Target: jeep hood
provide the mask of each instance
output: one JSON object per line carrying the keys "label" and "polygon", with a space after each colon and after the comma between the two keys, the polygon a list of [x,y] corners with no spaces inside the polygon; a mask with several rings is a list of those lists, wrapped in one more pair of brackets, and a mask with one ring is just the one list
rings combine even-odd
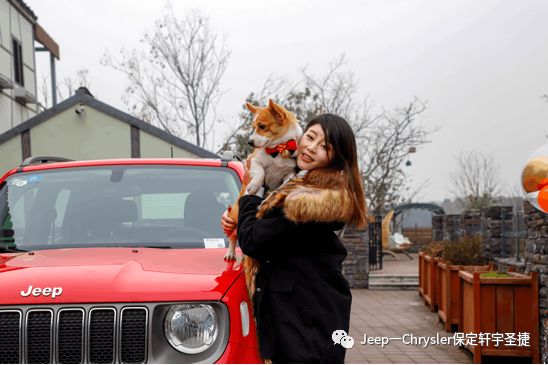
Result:
{"label": "jeep hood", "polygon": [[[81,248],[41,250],[28,253],[8,254],[0,254],[0,285],[2,292],[0,296],[0,305],[21,304],[119,302],[154,302],[200,300],[220,300],[242,271],[240,254],[237,261],[227,262],[223,260],[226,249],[166,249],[144,248]],[[30,286],[37,288],[62,288],[62,294],[54,298],[50,295],[22,296],[20,292],[26,292]]]}

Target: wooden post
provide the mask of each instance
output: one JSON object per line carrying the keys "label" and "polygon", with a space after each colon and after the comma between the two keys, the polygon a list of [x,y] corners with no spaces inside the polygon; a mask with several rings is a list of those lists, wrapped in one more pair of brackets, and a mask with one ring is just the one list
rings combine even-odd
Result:
{"label": "wooden post", "polygon": [[[481,294],[480,285],[480,272],[474,272],[473,275],[474,304],[474,333],[479,334],[481,331],[481,303],[480,292]],[[481,348],[478,342],[474,348],[473,353],[474,359],[474,363],[478,364],[482,363]]]}

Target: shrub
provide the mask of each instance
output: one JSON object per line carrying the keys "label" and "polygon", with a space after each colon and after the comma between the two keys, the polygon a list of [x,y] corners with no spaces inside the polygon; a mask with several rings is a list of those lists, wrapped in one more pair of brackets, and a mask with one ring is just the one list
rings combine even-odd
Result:
{"label": "shrub", "polygon": [[448,242],[444,241],[435,241],[430,244],[423,247],[422,251],[426,254],[433,257],[441,257],[442,253],[444,249],[444,246],[448,244]]}
{"label": "shrub", "polygon": [[482,238],[478,235],[473,236],[466,236],[462,238],[457,242],[452,242],[445,245],[441,257],[447,261],[454,265],[484,265],[489,263],[483,256],[482,251]]}

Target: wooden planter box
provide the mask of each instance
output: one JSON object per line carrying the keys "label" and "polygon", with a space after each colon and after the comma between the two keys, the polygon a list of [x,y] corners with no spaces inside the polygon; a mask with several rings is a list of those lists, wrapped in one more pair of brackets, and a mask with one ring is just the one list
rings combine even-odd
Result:
{"label": "wooden planter box", "polygon": [[425,254],[424,257],[425,264],[424,265],[424,275],[425,285],[423,293],[423,297],[425,301],[425,304],[429,306],[431,311],[434,312],[436,311],[437,301],[437,290],[436,272],[437,262],[440,259]]}
{"label": "wooden planter box", "polygon": [[424,266],[425,268],[424,252],[419,252],[418,260],[419,270],[419,286],[418,288],[419,294],[422,298],[424,294],[426,279],[425,281]]}
{"label": "wooden planter box", "polygon": [[441,304],[442,298],[442,280],[440,264],[447,262],[441,258],[437,258],[439,259],[435,259],[436,263],[435,267],[436,275],[435,274],[436,280],[436,291],[435,289],[436,297],[436,302],[438,313]]}
{"label": "wooden planter box", "polygon": [[455,330],[459,332],[460,324],[459,326],[460,321],[459,317],[460,313],[460,305],[462,288],[461,287],[461,282],[458,274],[459,270],[463,270],[471,272],[480,271],[487,271],[490,269],[490,265],[483,265],[479,266],[471,265],[452,265],[448,262],[440,261],[438,264],[439,299],[438,300],[438,316],[445,324],[446,331],[451,332],[453,329],[453,325],[455,325]]}
{"label": "wooden planter box", "polygon": [[[479,344],[465,346],[474,354],[474,363],[481,363],[484,356],[530,357],[533,363],[539,363],[540,359],[539,350],[539,317],[538,284],[537,273],[533,272],[530,276],[512,272],[507,273],[511,276],[504,278],[480,277],[481,272],[458,271],[462,286],[462,298],[460,312],[461,333],[503,333],[504,341],[497,346],[492,342],[483,346]],[[529,332],[529,346],[506,346],[506,333],[515,333],[515,338],[518,339],[518,333]]]}

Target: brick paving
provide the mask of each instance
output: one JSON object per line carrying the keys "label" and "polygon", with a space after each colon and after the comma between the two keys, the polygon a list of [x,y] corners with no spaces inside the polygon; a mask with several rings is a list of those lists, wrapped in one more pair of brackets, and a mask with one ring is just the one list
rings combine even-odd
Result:
{"label": "brick paving", "polygon": [[[452,335],[444,330],[438,319],[437,313],[431,313],[416,290],[384,290],[352,289],[353,299],[349,334],[355,341],[354,347],[346,351],[346,363],[472,363],[472,358],[466,350],[450,345],[430,345],[426,348],[418,345],[406,345],[395,339],[383,348],[379,345],[361,344],[365,334],[373,336],[400,337],[406,334],[412,334],[416,336],[433,337],[438,333],[443,337]],[[417,260],[405,259],[419,265]],[[403,258],[397,262],[404,262]]]}
{"label": "brick paving", "polygon": [[412,260],[408,257],[403,254],[397,254],[397,259],[389,255],[385,255],[383,258],[383,266],[382,270],[375,270],[370,272],[370,275],[409,275],[413,274],[418,275],[418,253],[412,253],[410,254],[413,258]]}

